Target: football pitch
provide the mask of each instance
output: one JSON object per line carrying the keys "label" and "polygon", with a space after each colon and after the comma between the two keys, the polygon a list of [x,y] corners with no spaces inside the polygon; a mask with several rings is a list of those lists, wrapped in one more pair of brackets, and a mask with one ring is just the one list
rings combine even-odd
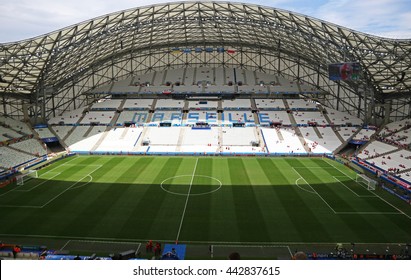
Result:
{"label": "football pitch", "polygon": [[253,245],[345,243],[365,243],[382,244],[409,243],[411,239],[411,210],[409,206],[380,189],[372,191],[355,181],[356,172],[332,160],[323,158],[186,157],[82,156],[72,156],[50,165],[38,171],[38,178],[29,180],[22,185],[11,185],[0,189],[0,209],[1,217],[0,238],[15,237],[143,243],[148,240],[197,244]]}

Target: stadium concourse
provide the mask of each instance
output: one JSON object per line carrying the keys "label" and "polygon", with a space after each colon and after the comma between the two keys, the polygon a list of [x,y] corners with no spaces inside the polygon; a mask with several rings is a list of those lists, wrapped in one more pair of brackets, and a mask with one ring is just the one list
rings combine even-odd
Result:
{"label": "stadium concourse", "polygon": [[288,157],[329,157],[377,180],[382,188],[409,204],[411,189],[411,139],[410,90],[411,86],[410,59],[410,41],[379,38],[306,16],[278,9],[245,4],[218,2],[176,2],[126,10],[103,16],[34,38],[0,45],[0,188],[6,188],[29,170],[39,169],[71,154],[152,156],[157,155]]}

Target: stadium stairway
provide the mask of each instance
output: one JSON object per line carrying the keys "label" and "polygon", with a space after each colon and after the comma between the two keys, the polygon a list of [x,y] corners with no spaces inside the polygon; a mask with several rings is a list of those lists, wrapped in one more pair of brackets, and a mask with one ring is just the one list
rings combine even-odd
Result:
{"label": "stadium stairway", "polygon": [[[288,103],[285,99],[282,99],[286,110],[290,110],[290,107]],[[290,118],[292,117],[289,118],[292,119],[291,122],[294,121],[295,125],[296,123],[294,117]]]}
{"label": "stadium stairway", "polygon": [[279,140],[284,141],[284,138],[281,132],[281,131],[276,129],[277,135],[279,139]]}
{"label": "stadium stairway", "polygon": [[146,123],[150,123],[152,119],[153,111],[150,111],[147,117]]}
{"label": "stadium stairway", "polygon": [[[254,98],[252,98],[250,99],[251,105],[251,110],[254,111],[258,111],[258,109]],[[256,123],[257,125],[257,122]]]}
{"label": "stadium stairway", "polygon": [[224,143],[223,142],[223,131],[221,125],[218,129],[218,142],[219,144],[218,151],[221,152],[224,150],[222,148]]}
{"label": "stadium stairway", "polygon": [[[140,137],[138,141],[138,143],[142,143],[142,140],[143,142],[146,138],[146,135],[149,133],[150,129],[150,127],[148,126],[146,127],[144,127]],[[136,149],[137,145],[137,143],[135,147]],[[134,149],[133,150],[134,152]]]}
{"label": "stadium stairway", "polygon": [[[118,108],[119,111],[122,111],[124,108],[124,106],[127,100],[127,98],[124,98],[120,104]],[[134,78],[133,79],[134,81]]]}
{"label": "stadium stairway", "polygon": [[87,138],[91,131],[93,130],[94,126],[90,126],[85,133],[84,132],[83,138]]}
{"label": "stadium stairway", "polygon": [[[344,140],[338,132],[335,132],[337,136],[342,142],[342,144],[340,146],[335,149],[334,154],[337,154],[341,152],[355,136],[360,132],[362,128],[360,126],[355,133],[346,140]],[[369,143],[365,144],[368,145],[368,144]],[[334,128],[333,129],[334,131]]]}
{"label": "stadium stairway", "polygon": [[161,80],[161,84],[164,85],[166,84],[166,79],[168,70],[166,69],[167,70],[163,71],[163,76]]}
{"label": "stadium stairway", "polygon": [[68,147],[65,143],[59,136],[54,129],[53,126],[50,126],[48,127],[49,129],[55,136],[59,141],[59,142],[66,150]]}
{"label": "stadium stairway", "polygon": [[248,83],[246,75],[244,69],[240,69],[242,76],[244,80],[243,79],[243,84],[248,85]]}
{"label": "stadium stairway", "polygon": [[257,113],[253,113],[253,114],[255,125],[259,125],[260,124],[258,114]]}
{"label": "stadium stairway", "polygon": [[[307,153],[310,153],[310,149],[309,149],[308,145],[305,145],[305,140],[298,126],[293,114],[289,114],[289,116],[292,126],[302,145]],[[288,107],[289,108],[288,102],[285,100],[283,100],[286,107],[286,108]]]}
{"label": "stadium stairway", "polygon": [[182,150],[181,149],[185,134],[186,130],[185,126],[184,128],[183,126],[180,130],[179,138],[178,139],[177,143],[177,147],[176,151],[178,152]]}
{"label": "stadium stairway", "polygon": [[[324,118],[331,127],[337,137],[341,142],[342,144],[333,152],[337,153],[342,150],[348,144],[351,139],[350,139],[347,141],[346,142],[337,131],[333,124],[333,123],[328,115],[328,113],[325,113],[326,111],[323,106],[320,105],[322,104],[318,104],[317,106],[320,111],[323,114]],[[339,150],[338,152],[337,152],[338,148]],[[341,149],[339,149],[340,147]]]}
{"label": "stadium stairway", "polygon": [[181,83],[184,84],[185,79],[187,71],[187,68],[185,68],[184,67],[183,72],[181,80]]}
{"label": "stadium stairway", "polygon": [[260,147],[264,147],[264,150],[267,150],[267,147],[265,147],[265,142],[262,136],[262,132],[260,128],[261,127],[255,127],[254,132],[256,139],[258,139],[258,140],[260,144],[259,148]]}
{"label": "stadium stairway", "polygon": [[126,135],[129,131],[129,127],[126,127],[121,135],[119,139],[122,140],[124,139]]}
{"label": "stadium stairway", "polygon": [[116,110],[114,115],[111,120],[109,124],[109,126],[114,127],[116,126],[118,118],[119,118],[120,114],[118,110]]}
{"label": "stadium stairway", "polygon": [[160,72],[155,71],[153,74],[152,80],[150,82],[151,85],[153,85],[156,78],[156,75]]}
{"label": "stadium stairway", "polygon": [[157,104],[157,99],[153,99],[153,102],[150,109],[151,110],[154,112],[156,108]]}
{"label": "stadium stairway", "polygon": [[313,128],[313,129],[317,135],[319,139],[323,139],[323,137],[319,130],[315,125]]}
{"label": "stadium stairway", "polygon": [[106,130],[104,131],[96,143],[92,148],[90,151],[92,151],[92,152],[96,150],[103,141],[104,141],[108,134],[111,128],[110,126],[107,126]]}
{"label": "stadium stairway", "polygon": [[[75,126],[74,124],[73,126],[68,132],[64,138],[62,139],[64,143],[67,139],[68,139],[71,134],[72,134],[76,127],[76,125],[79,125],[86,115],[84,111],[83,111],[82,115],[77,122]],[[89,109],[92,105],[91,103],[87,109]]]}

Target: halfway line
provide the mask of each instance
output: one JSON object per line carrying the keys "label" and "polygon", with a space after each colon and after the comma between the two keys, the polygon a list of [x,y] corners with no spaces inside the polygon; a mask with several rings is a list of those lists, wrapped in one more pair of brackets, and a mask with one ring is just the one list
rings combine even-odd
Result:
{"label": "halfway line", "polygon": [[178,241],[182,226],[185,215],[186,210],[188,203],[192,186],[198,161],[198,157],[196,160],[195,166],[193,171],[191,180],[187,196],[184,207],[182,216],[179,227],[176,239],[176,241]]}

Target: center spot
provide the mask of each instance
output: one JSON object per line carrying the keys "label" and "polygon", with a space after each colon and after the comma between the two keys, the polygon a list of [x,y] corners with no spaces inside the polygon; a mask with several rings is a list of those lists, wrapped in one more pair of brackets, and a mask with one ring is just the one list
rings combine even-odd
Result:
{"label": "center spot", "polygon": [[214,177],[203,175],[180,175],[168,178],[161,182],[161,188],[165,191],[171,194],[185,196],[189,195],[192,196],[203,195],[210,194],[220,189],[222,185],[221,181]]}

